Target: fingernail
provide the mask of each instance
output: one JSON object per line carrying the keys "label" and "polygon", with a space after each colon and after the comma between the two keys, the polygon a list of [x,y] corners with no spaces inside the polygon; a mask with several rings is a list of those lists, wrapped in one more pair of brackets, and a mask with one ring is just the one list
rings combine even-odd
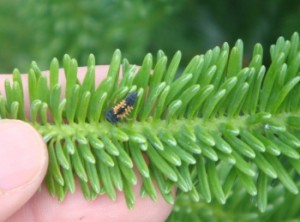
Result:
{"label": "fingernail", "polygon": [[0,191],[6,192],[19,187],[32,181],[42,168],[44,163],[46,162],[46,155],[43,141],[36,131],[28,124],[20,121],[5,120],[1,120],[0,123]]}

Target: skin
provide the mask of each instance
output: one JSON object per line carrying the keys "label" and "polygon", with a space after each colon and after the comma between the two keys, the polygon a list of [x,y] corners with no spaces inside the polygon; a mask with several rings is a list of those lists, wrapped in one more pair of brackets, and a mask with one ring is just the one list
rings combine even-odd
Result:
{"label": "skin", "polygon": [[[14,222],[23,221],[31,222],[74,221],[104,221],[108,222],[117,221],[128,221],[132,222],[139,221],[148,222],[153,221],[157,222],[164,221],[172,210],[172,206],[166,203],[158,192],[158,199],[155,203],[149,197],[141,198],[139,192],[141,185],[141,181],[140,176],[136,173],[139,179],[138,184],[134,187],[135,197],[135,206],[133,210],[128,210],[123,193],[118,191],[116,201],[111,201],[105,194],[92,201],[85,200],[78,186],[74,194],[68,194],[63,202],[59,202],[56,198],[50,196],[43,182],[48,166],[48,157],[47,148],[38,132],[29,124],[18,120],[0,120],[0,161],[1,165],[0,170],[0,221]],[[108,66],[98,66],[96,69],[96,84],[101,82],[108,70]],[[4,79],[11,79],[11,75],[5,74],[0,76],[0,93],[5,96],[4,87]],[[86,66],[78,69],[79,79],[82,80],[86,72]],[[27,75],[22,76],[24,85],[25,93],[27,92]],[[27,113],[29,105],[28,95],[26,93],[24,97]],[[61,69],[60,82],[64,85],[65,81],[64,76]],[[47,70],[44,74],[48,75]]]}

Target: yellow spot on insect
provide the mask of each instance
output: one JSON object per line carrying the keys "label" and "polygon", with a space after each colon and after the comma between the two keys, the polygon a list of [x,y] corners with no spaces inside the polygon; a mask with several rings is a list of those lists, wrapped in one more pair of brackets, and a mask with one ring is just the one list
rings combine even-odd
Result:
{"label": "yellow spot on insect", "polygon": [[[123,113],[117,115],[118,118],[123,119],[125,117],[132,111],[133,107],[131,106],[127,106],[124,111]],[[123,106],[122,108],[124,108]]]}
{"label": "yellow spot on insect", "polygon": [[114,114],[117,114],[118,112],[121,108],[125,108],[126,106],[126,102],[127,101],[123,100],[122,101],[114,106],[113,109]]}

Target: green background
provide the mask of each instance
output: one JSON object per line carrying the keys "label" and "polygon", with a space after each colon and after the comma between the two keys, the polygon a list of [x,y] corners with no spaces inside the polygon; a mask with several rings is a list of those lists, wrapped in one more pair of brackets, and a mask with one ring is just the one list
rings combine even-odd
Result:
{"label": "green background", "polygon": [[195,55],[203,53],[209,49],[221,44],[226,41],[232,46],[238,38],[243,39],[245,46],[245,58],[247,62],[255,42],[260,42],[267,50],[269,45],[275,42],[278,36],[290,37],[293,32],[300,30],[300,0],[269,0],[265,1],[257,0],[232,0],[226,1],[218,0],[200,1],[192,0],[188,1],[180,0],[154,0],[150,1],[134,0],[87,0],[83,1],[69,0],[64,1],[58,0],[0,0],[0,72],[11,72],[16,66],[23,72],[27,72],[31,61],[36,60],[42,69],[47,69],[50,61],[54,56],[61,60],[65,52],[78,59],[79,65],[85,65],[89,53],[95,54],[98,64],[108,64],[113,52],[118,47],[122,52],[124,57],[128,58],[131,63],[140,64],[146,53],[150,52],[154,54],[160,49],[170,56],[179,49],[183,54],[182,67]]}

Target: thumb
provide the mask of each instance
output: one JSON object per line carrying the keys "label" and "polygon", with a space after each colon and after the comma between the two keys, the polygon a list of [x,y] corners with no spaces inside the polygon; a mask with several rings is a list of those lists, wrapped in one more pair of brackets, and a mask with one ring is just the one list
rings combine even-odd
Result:
{"label": "thumb", "polygon": [[36,130],[27,123],[17,120],[0,120],[0,221],[3,221],[15,212],[37,191],[43,179],[47,169],[48,157],[46,147],[40,135],[35,131]]}

